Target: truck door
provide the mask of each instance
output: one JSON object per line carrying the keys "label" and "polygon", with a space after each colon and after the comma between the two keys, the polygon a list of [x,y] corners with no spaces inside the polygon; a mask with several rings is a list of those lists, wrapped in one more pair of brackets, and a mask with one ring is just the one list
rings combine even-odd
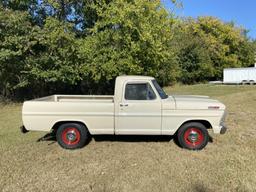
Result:
{"label": "truck door", "polygon": [[125,83],[124,83],[122,100],[117,103],[116,112],[116,119],[115,134],[130,134],[130,135],[134,134],[139,135],[139,134],[144,135],[148,134],[149,135],[161,135],[161,100],[155,91],[150,81],[142,81],[136,82],[130,81]]}

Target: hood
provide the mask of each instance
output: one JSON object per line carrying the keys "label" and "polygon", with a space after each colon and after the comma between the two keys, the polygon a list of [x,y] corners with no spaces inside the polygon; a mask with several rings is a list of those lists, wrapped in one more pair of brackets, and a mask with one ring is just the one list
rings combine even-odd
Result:
{"label": "hood", "polygon": [[189,95],[175,95],[171,96],[175,101],[176,105],[176,109],[200,109],[219,110],[223,110],[225,109],[225,105],[218,101],[219,100],[212,99],[207,96]]}

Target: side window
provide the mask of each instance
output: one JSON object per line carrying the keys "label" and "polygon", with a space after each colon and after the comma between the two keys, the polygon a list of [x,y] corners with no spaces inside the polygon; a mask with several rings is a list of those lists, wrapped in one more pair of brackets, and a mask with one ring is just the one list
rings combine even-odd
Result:
{"label": "side window", "polygon": [[128,100],[153,100],[157,97],[156,96],[152,88],[149,83],[127,83],[125,89],[125,99]]}

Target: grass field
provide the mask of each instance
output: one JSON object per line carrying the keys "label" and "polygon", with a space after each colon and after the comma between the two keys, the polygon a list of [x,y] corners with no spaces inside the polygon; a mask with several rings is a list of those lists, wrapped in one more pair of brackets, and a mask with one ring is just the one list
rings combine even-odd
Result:
{"label": "grass field", "polygon": [[169,191],[186,191],[205,192],[218,191],[222,192],[233,191],[256,191],[256,86],[235,86],[213,85],[196,85],[194,86],[178,86],[166,88],[168,93],[181,94],[209,95],[220,100],[227,105],[229,114],[227,120],[227,125],[229,129],[225,135],[215,135],[210,132],[213,140],[203,151],[190,151],[179,148],[170,137],[99,137],[95,138],[84,148],[73,151],[61,149],[55,141],[35,142],[46,133],[32,132],[23,135],[18,131],[21,124],[21,104],[0,105],[0,191],[9,191],[13,192],[26,191],[114,191]]}

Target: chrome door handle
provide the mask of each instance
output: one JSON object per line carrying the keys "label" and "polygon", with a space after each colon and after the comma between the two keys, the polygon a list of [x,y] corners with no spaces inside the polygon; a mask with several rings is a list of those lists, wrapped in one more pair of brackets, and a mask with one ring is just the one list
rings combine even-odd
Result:
{"label": "chrome door handle", "polygon": [[121,107],[127,107],[128,105],[129,104],[125,104],[121,103],[120,106]]}

